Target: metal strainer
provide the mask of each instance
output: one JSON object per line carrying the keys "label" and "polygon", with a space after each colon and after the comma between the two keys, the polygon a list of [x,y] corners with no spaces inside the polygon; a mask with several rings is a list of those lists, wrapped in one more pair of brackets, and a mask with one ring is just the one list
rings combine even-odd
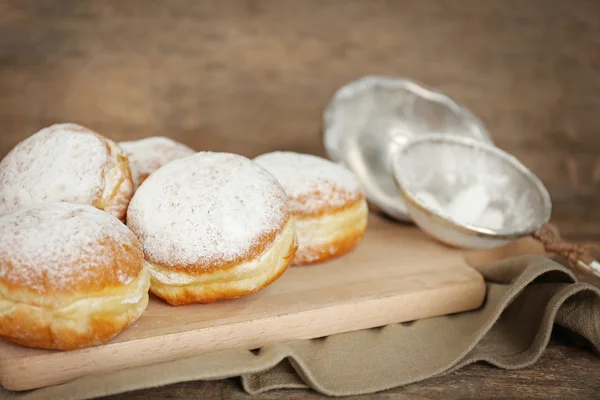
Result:
{"label": "metal strainer", "polygon": [[572,265],[600,276],[600,264],[580,247],[561,241],[555,230],[548,223],[552,209],[550,196],[543,184],[535,175],[514,157],[498,148],[482,142],[455,136],[433,134],[413,139],[396,148],[392,161],[394,177],[412,219],[423,230],[444,243],[459,247],[474,249],[498,247],[516,239],[531,235],[542,242],[548,250],[566,256]]}
{"label": "metal strainer", "polygon": [[367,199],[392,218],[405,221],[410,220],[406,207],[395,186],[391,164],[394,147],[402,145],[411,138],[433,132],[468,137],[489,143],[492,141],[482,123],[464,107],[446,95],[413,81],[401,78],[378,76],[366,76],[344,86],[338,90],[330,101],[324,113],[324,143],[326,152],[331,159],[346,166],[355,173],[366,193]]}

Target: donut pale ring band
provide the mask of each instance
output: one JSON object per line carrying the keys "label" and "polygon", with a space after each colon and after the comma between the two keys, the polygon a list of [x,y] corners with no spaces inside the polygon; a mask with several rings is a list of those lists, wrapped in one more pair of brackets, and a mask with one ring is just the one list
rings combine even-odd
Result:
{"label": "donut pale ring band", "polygon": [[316,156],[287,152],[275,152],[259,156],[254,161],[272,173],[283,186],[289,198],[290,211],[295,218],[299,247],[293,264],[301,265],[321,262],[344,254],[355,248],[362,239],[366,230],[368,211],[367,203],[357,181],[351,172],[341,166]]}
{"label": "donut pale ring band", "polygon": [[0,163],[0,216],[29,206],[46,202],[63,201],[78,204],[87,204],[92,205],[120,219],[124,219],[126,210],[133,193],[133,184],[127,158],[125,154],[116,143],[84,127],[74,124],[57,124],[43,129],[15,146]]}
{"label": "donut pale ring band", "polygon": [[186,157],[195,153],[195,151],[187,146],[165,137],[152,137],[135,141],[119,142],[120,147],[127,153],[135,191],[148,176],[170,161],[181,158]]}
{"label": "donut pale ring band", "polygon": [[294,225],[291,218],[273,243],[262,255],[229,268],[208,273],[200,274],[194,274],[181,271],[174,271],[156,264],[147,263],[151,278],[151,291],[160,297],[165,298],[171,305],[182,305],[190,302],[209,303],[219,300],[230,299],[253,293],[267,286],[281,276],[293,260],[296,249]]}
{"label": "donut pale ring band", "polygon": [[309,216],[295,215],[295,222],[300,246],[293,264],[300,265],[322,262],[340,256],[353,250],[360,242],[364,236],[366,230],[368,210],[365,199],[361,197],[341,210],[315,216]]}
{"label": "donut pale ring band", "polygon": [[172,161],[148,177],[135,194],[128,210],[127,223],[142,244],[151,279],[151,292],[173,305],[210,302],[238,297],[259,291],[278,278],[292,262],[297,247],[294,223],[290,216],[284,191],[275,179],[262,168],[244,157],[233,154],[202,152],[188,157]]}
{"label": "donut pale ring band", "polygon": [[141,246],[133,234],[117,219],[91,206],[65,203],[48,203],[27,208],[0,218],[0,337],[16,344],[37,348],[67,350],[102,344],[111,339],[137,319],[144,311],[148,302],[149,275],[144,267]]}

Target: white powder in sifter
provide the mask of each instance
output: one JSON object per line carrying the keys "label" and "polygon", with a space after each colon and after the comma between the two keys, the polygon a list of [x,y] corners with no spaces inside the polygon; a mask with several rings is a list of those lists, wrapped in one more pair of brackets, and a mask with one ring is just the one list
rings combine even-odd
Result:
{"label": "white powder in sifter", "polygon": [[85,128],[75,124],[57,124],[41,130],[17,145],[0,163],[0,215],[9,213],[30,205],[53,201],[65,201],[81,204],[93,204],[102,194],[104,187],[103,177],[110,158],[109,150],[100,136]]}
{"label": "white powder in sifter", "polygon": [[195,151],[187,146],[165,137],[152,137],[139,140],[118,143],[127,154],[134,184],[134,189],[137,189],[148,176],[170,161],[181,158],[186,157],[195,153]]}
{"label": "white powder in sifter", "polygon": [[421,191],[416,194],[417,198],[418,198],[429,207],[435,210],[441,210],[442,207],[434,195],[426,191]]}
{"label": "white powder in sifter", "polygon": [[449,203],[445,205],[444,210],[454,219],[463,223],[472,224],[476,223],[482,216],[488,207],[490,202],[490,197],[483,185],[473,185],[459,192],[453,197]]}
{"label": "white powder in sifter", "polygon": [[289,218],[285,193],[274,177],[257,164],[239,155],[223,153],[201,152],[190,156],[170,162],[151,175],[138,190],[131,201],[128,211],[127,224],[140,239],[148,261],[165,266],[205,268],[243,260],[259,247],[267,236],[279,233]]}
{"label": "white powder in sifter", "polygon": [[418,192],[415,196],[430,208],[444,215],[457,222],[461,223],[495,230],[499,230],[503,228],[505,220],[504,214],[500,210],[490,205],[492,200],[484,185],[476,184],[468,187],[462,190],[445,203],[439,201],[434,194],[424,190]]}
{"label": "white powder in sifter", "polygon": [[289,198],[290,210],[296,214],[310,215],[321,211],[327,208],[340,208],[347,205],[349,201],[357,199],[362,193],[359,183],[353,174],[342,166],[317,156],[290,152],[272,152],[257,157],[253,160],[273,174],[281,184]]}
{"label": "white powder in sifter", "polygon": [[[117,285],[125,285],[138,275],[142,265],[142,255],[140,245],[132,232],[116,218],[89,205],[78,205],[66,203],[48,203],[27,208],[0,218],[0,281],[13,285],[43,293],[57,293],[75,290],[82,285],[93,288],[96,283],[100,288],[108,282]],[[114,268],[116,262],[121,268]]]}
{"label": "white powder in sifter", "polygon": [[505,217],[503,213],[498,209],[489,207],[484,210],[479,219],[478,219],[473,223],[479,225],[483,227],[495,230],[499,230],[504,227]]}

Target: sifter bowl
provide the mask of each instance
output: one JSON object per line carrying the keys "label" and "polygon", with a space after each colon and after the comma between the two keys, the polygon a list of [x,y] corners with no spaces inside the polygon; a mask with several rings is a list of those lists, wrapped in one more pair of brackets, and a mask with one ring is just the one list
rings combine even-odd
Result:
{"label": "sifter bowl", "polygon": [[397,148],[394,154],[392,165],[395,181],[412,219],[423,231],[440,241],[453,246],[471,249],[485,249],[503,246],[519,238],[530,236],[541,242],[549,253],[556,253],[566,258],[571,268],[600,277],[600,264],[597,251],[594,247],[573,244],[562,240],[557,228],[548,223],[552,208],[550,194],[537,176],[511,155],[498,148],[488,144],[462,137],[433,134],[415,138]]}
{"label": "sifter bowl", "polygon": [[492,144],[492,140],[481,121],[459,103],[443,93],[416,82],[402,78],[379,76],[365,76],[340,88],[331,99],[325,110],[323,118],[324,130],[323,135],[324,145],[328,157],[352,170],[359,180],[368,200],[389,216],[397,220],[410,221],[410,216],[402,198],[399,194],[395,185],[391,163],[394,150],[411,139],[433,132],[466,137]]}
{"label": "sifter bowl", "polygon": [[[393,164],[394,178],[414,222],[423,230],[442,242],[462,248],[479,249],[498,247],[518,238],[530,235],[549,221],[552,206],[549,194],[540,180],[514,157],[498,148],[484,143],[464,138],[445,135],[428,135],[415,139],[398,148],[394,155]],[[497,218],[477,218],[471,214],[477,210],[483,215],[482,207],[493,210]]]}

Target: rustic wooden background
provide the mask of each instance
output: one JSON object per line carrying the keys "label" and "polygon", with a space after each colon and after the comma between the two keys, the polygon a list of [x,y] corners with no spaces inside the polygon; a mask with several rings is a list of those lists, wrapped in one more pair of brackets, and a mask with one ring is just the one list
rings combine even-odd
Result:
{"label": "rustic wooden background", "polygon": [[[365,0],[196,1],[192,0],[156,1],[111,0],[95,1],[0,1],[0,157],[30,134],[54,122],[78,122],[118,141],[164,134],[201,150],[231,151],[251,156],[277,148],[321,154],[321,112],[335,89],[365,74],[403,75],[444,90],[469,108],[484,121],[499,146],[517,156],[545,182],[554,200],[554,220],[569,238],[585,241],[600,239],[600,1],[591,0],[454,0],[393,1]],[[214,393],[228,392],[228,383],[205,386]]]}

